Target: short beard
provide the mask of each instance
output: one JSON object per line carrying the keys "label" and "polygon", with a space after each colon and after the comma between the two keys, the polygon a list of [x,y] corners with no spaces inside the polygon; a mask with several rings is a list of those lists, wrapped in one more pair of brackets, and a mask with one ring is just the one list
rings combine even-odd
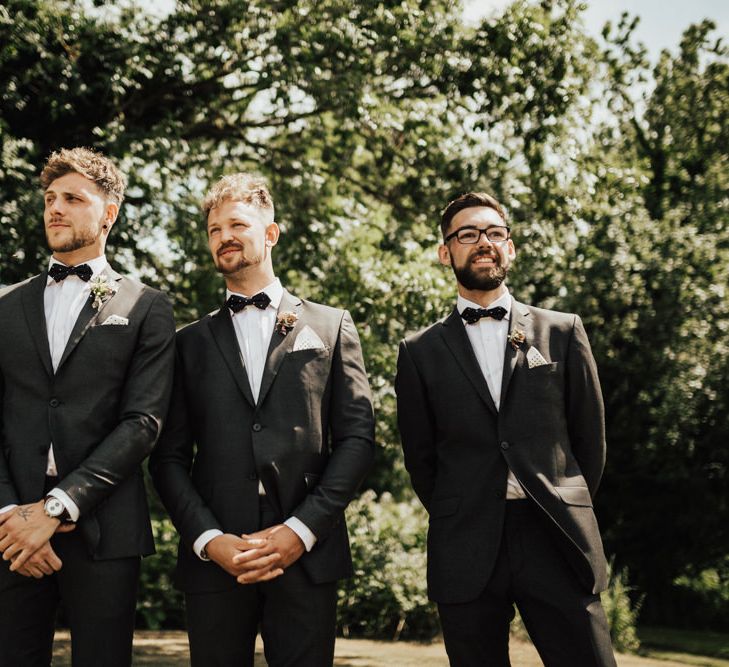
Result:
{"label": "short beard", "polygon": [[47,237],[48,246],[52,252],[63,253],[68,253],[93,245],[99,237],[100,232],[95,235],[89,230],[79,230],[73,234],[72,238],[66,242],[53,245],[47,233]]}
{"label": "short beard", "polygon": [[216,268],[219,273],[223,275],[232,275],[237,273],[251,264],[243,257],[237,264],[231,267],[223,267],[216,263]]}
{"label": "short beard", "polygon": [[[225,276],[233,275],[246,268],[261,262],[261,258],[253,258],[242,256],[236,264],[230,267],[222,267],[217,260],[217,254],[214,259],[216,270],[221,274]],[[241,245],[228,243],[221,246],[217,251],[220,252],[231,246],[242,249]]]}
{"label": "short beard", "polygon": [[498,254],[494,256],[495,261],[495,265],[487,270],[481,269],[477,271],[473,266],[472,261],[476,257],[470,257],[465,265],[461,267],[456,267],[451,256],[451,265],[457,280],[464,288],[470,291],[492,291],[497,289],[504,281],[508,272],[508,268],[501,263],[501,258]]}

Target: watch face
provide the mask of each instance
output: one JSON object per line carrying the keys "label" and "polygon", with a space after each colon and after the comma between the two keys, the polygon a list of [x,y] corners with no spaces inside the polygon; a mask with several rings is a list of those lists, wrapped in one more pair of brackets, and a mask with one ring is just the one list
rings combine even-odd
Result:
{"label": "watch face", "polygon": [[46,502],[44,506],[47,514],[52,517],[58,517],[62,514],[64,510],[64,506],[61,501],[56,498],[49,498]]}

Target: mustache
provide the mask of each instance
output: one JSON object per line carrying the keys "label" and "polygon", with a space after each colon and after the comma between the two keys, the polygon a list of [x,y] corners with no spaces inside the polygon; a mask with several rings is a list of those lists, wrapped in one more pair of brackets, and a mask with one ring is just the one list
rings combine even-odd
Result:
{"label": "mustache", "polygon": [[50,218],[49,223],[49,224],[60,223],[58,222],[63,222],[64,218],[60,215],[55,215]]}
{"label": "mustache", "polygon": [[216,252],[216,255],[219,256],[228,249],[232,248],[236,249],[241,250],[243,249],[242,245],[234,241],[228,241],[221,245]]}
{"label": "mustache", "polygon": [[484,250],[478,250],[469,257],[469,261],[473,261],[479,258],[484,257],[492,259],[499,266],[501,262],[501,259],[498,253],[494,253]]}

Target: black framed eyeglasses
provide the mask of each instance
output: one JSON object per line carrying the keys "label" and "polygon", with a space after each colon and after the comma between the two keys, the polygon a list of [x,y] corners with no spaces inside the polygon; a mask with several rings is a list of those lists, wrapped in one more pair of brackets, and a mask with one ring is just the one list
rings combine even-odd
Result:
{"label": "black framed eyeglasses", "polygon": [[460,244],[477,244],[483,233],[490,243],[498,244],[506,242],[510,237],[510,228],[507,226],[496,225],[485,228],[480,228],[473,226],[465,226],[448,235],[444,239],[444,244],[454,238],[456,238]]}

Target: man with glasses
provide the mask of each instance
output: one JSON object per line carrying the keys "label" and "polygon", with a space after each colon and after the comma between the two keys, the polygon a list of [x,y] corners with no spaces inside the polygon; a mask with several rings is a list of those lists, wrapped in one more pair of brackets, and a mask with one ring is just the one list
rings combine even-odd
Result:
{"label": "man with glasses", "polygon": [[607,621],[598,595],[607,586],[606,561],[591,501],[602,475],[605,458],[604,412],[597,371],[580,317],[525,305],[512,298],[504,282],[516,252],[502,205],[486,193],[467,193],[452,201],[442,213],[441,228],[444,240],[438,251],[440,263],[453,269],[459,290],[456,307],[449,317],[404,340],[400,346],[396,384],[399,424],[406,466],[416,493],[429,513],[428,558],[428,594],[438,605],[445,643],[451,665],[467,667],[487,664],[499,667],[510,665],[508,651],[509,628],[516,605],[545,666],[615,666]]}

